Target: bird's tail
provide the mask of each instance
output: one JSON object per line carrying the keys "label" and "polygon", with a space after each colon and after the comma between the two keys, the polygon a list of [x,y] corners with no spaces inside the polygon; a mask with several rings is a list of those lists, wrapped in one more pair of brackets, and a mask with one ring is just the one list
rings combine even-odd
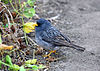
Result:
{"label": "bird's tail", "polygon": [[69,47],[73,48],[80,51],[84,51],[86,49],[82,47],[74,44],[71,44]]}

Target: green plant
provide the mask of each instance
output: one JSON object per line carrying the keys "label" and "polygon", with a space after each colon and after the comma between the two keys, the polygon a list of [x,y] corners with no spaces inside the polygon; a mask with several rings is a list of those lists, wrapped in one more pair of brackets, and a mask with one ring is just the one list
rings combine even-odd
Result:
{"label": "green plant", "polygon": [[[24,21],[24,17],[28,18],[32,18],[35,14],[35,9],[33,8],[34,4],[36,1],[37,0],[27,0],[27,2],[23,1],[25,2],[22,2],[19,0],[19,4],[18,4],[20,8],[18,10],[17,5],[16,0],[15,0],[15,4],[16,8],[14,6],[12,3],[13,3],[12,0],[9,0],[10,3],[16,13],[18,13],[18,15],[20,15],[22,19],[22,22],[23,26],[25,22]],[[26,32],[24,32],[25,39],[26,41],[27,46],[28,45],[27,36],[26,37]]]}
{"label": "green plant", "polygon": [[[20,16],[28,18],[32,18],[33,17],[35,13],[35,9],[33,7],[36,0],[27,0],[27,2],[25,2],[25,1],[21,3],[21,1],[19,0],[19,4],[17,4],[21,7],[19,9],[15,8],[13,4],[12,5],[12,0],[9,0],[9,1],[15,12],[19,14]],[[16,2],[15,5],[17,6]],[[15,0],[15,1],[16,1],[17,0]]]}
{"label": "green plant", "polygon": [[[8,0],[6,1],[10,1],[9,2],[11,5],[13,9],[13,11],[14,11],[19,15],[16,17],[20,16],[22,21],[23,27],[26,29],[28,29],[27,32],[24,31],[25,38],[26,40],[26,44],[28,45],[26,33],[28,32],[29,32],[33,31],[31,30],[35,28],[31,27],[34,26],[32,22],[28,23],[30,22],[26,23],[24,21],[24,17],[28,18],[32,18],[35,14],[35,9],[33,7],[36,0],[27,0],[27,2],[23,1],[25,2],[20,2],[22,1],[18,0],[18,3],[17,0]],[[24,64],[20,66],[12,63],[12,60],[10,56],[8,55],[6,55],[5,59],[3,56],[3,60],[0,60],[0,70],[2,68],[2,64],[9,67],[9,70],[18,71],[34,70],[36,70],[41,69],[47,67],[40,64],[41,65],[37,64],[36,65],[37,59],[35,59],[24,61],[25,63]],[[10,26],[14,25],[15,23],[14,22],[10,23],[10,21],[8,25],[7,23],[6,25],[2,24],[2,27],[5,28],[9,28],[9,24],[11,25]],[[2,43],[1,34],[0,32],[0,45]],[[7,54],[9,54],[13,51],[11,51]],[[3,5],[5,3],[6,5],[8,2],[6,4],[4,1]],[[5,1],[7,0],[5,0],[3,0]],[[16,4],[13,4],[14,3]]]}
{"label": "green plant", "polygon": [[24,62],[26,63],[21,66],[19,66],[17,65],[12,63],[11,58],[9,55],[6,55],[5,59],[6,63],[4,63],[4,62],[0,60],[0,67],[1,69],[1,64],[5,65],[9,67],[9,70],[17,71],[21,71],[32,70],[37,70],[42,69],[47,67],[45,66],[44,66],[40,64],[41,65],[36,65],[37,59],[35,59],[29,60]]}
{"label": "green plant", "polygon": [[8,4],[9,0],[0,0],[1,1],[5,3],[6,4]]}

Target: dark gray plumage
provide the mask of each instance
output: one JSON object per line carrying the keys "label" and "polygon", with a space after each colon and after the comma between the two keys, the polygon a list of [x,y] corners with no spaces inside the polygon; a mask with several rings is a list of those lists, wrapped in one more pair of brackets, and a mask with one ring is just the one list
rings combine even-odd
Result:
{"label": "dark gray plumage", "polygon": [[78,50],[83,51],[86,49],[84,48],[74,44],[66,37],[58,30],[54,27],[53,27],[49,21],[42,18],[38,20],[37,21],[38,26],[35,27],[35,39],[38,45],[42,46],[44,49],[51,50],[55,50],[59,49],[59,46],[65,46],[73,48]]}

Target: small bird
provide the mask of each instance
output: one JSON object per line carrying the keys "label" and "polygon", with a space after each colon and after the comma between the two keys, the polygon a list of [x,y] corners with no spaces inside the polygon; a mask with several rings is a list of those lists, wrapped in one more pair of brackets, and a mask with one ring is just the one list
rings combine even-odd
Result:
{"label": "small bird", "polygon": [[55,50],[57,50],[61,47],[59,46],[64,46],[73,48],[80,51],[84,51],[86,49],[82,47],[74,44],[70,41],[68,37],[66,37],[58,30],[53,26],[51,24],[49,21],[42,18],[36,21],[36,22],[38,26],[35,26],[35,39],[37,44],[47,50],[52,50],[50,51]]}

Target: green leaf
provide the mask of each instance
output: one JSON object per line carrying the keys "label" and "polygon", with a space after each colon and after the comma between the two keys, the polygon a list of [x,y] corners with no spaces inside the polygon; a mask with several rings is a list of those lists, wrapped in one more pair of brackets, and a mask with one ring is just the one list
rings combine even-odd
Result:
{"label": "green leaf", "polygon": [[24,66],[21,66],[19,71],[26,71],[26,69],[24,69]]}
{"label": "green leaf", "polygon": [[35,9],[33,8],[24,8],[24,10],[23,15],[28,18],[29,18],[35,15]]}
{"label": "green leaf", "polygon": [[10,67],[9,66],[9,70],[17,71],[21,69],[20,68],[18,65],[15,64],[13,65]]}
{"label": "green leaf", "polygon": [[40,64],[38,68],[41,69],[46,68],[46,66],[45,66],[41,64],[41,66]]}
{"label": "green leaf", "polygon": [[18,65],[14,64],[13,66],[13,70],[19,70],[20,68]]}
{"label": "green leaf", "polygon": [[8,25],[7,23],[5,27],[7,27],[8,29]]}
{"label": "green leaf", "polygon": [[38,70],[39,69],[37,65],[33,65],[27,64],[27,66],[32,68],[34,70]]}
{"label": "green leaf", "polygon": [[36,0],[29,0],[26,2],[30,5],[28,6],[34,6],[34,2],[35,4]]}
{"label": "green leaf", "polygon": [[13,65],[11,59],[12,58],[8,55],[6,55],[6,59],[5,59],[7,64],[12,65]]}
{"label": "green leaf", "polygon": [[23,2],[22,8],[23,7],[25,6],[26,8],[27,2]]}
{"label": "green leaf", "polygon": [[5,28],[8,28],[8,24],[4,25],[1,25]]}
{"label": "green leaf", "polygon": [[12,0],[8,0],[11,2],[12,2]]}
{"label": "green leaf", "polygon": [[6,4],[8,4],[9,0],[0,0]]}
{"label": "green leaf", "polygon": [[33,60],[29,60],[25,61],[25,64],[36,64],[37,60],[38,59],[31,59]]}
{"label": "green leaf", "polygon": [[38,66],[37,65],[33,65],[32,68],[34,70],[38,70]]}
{"label": "green leaf", "polygon": [[0,44],[2,44],[1,32],[0,35]]}
{"label": "green leaf", "polygon": [[0,61],[0,68],[1,70],[1,66],[2,64],[0,59]]}
{"label": "green leaf", "polygon": [[7,65],[9,64],[2,62],[0,59],[0,64],[2,64],[10,67],[12,65]]}

